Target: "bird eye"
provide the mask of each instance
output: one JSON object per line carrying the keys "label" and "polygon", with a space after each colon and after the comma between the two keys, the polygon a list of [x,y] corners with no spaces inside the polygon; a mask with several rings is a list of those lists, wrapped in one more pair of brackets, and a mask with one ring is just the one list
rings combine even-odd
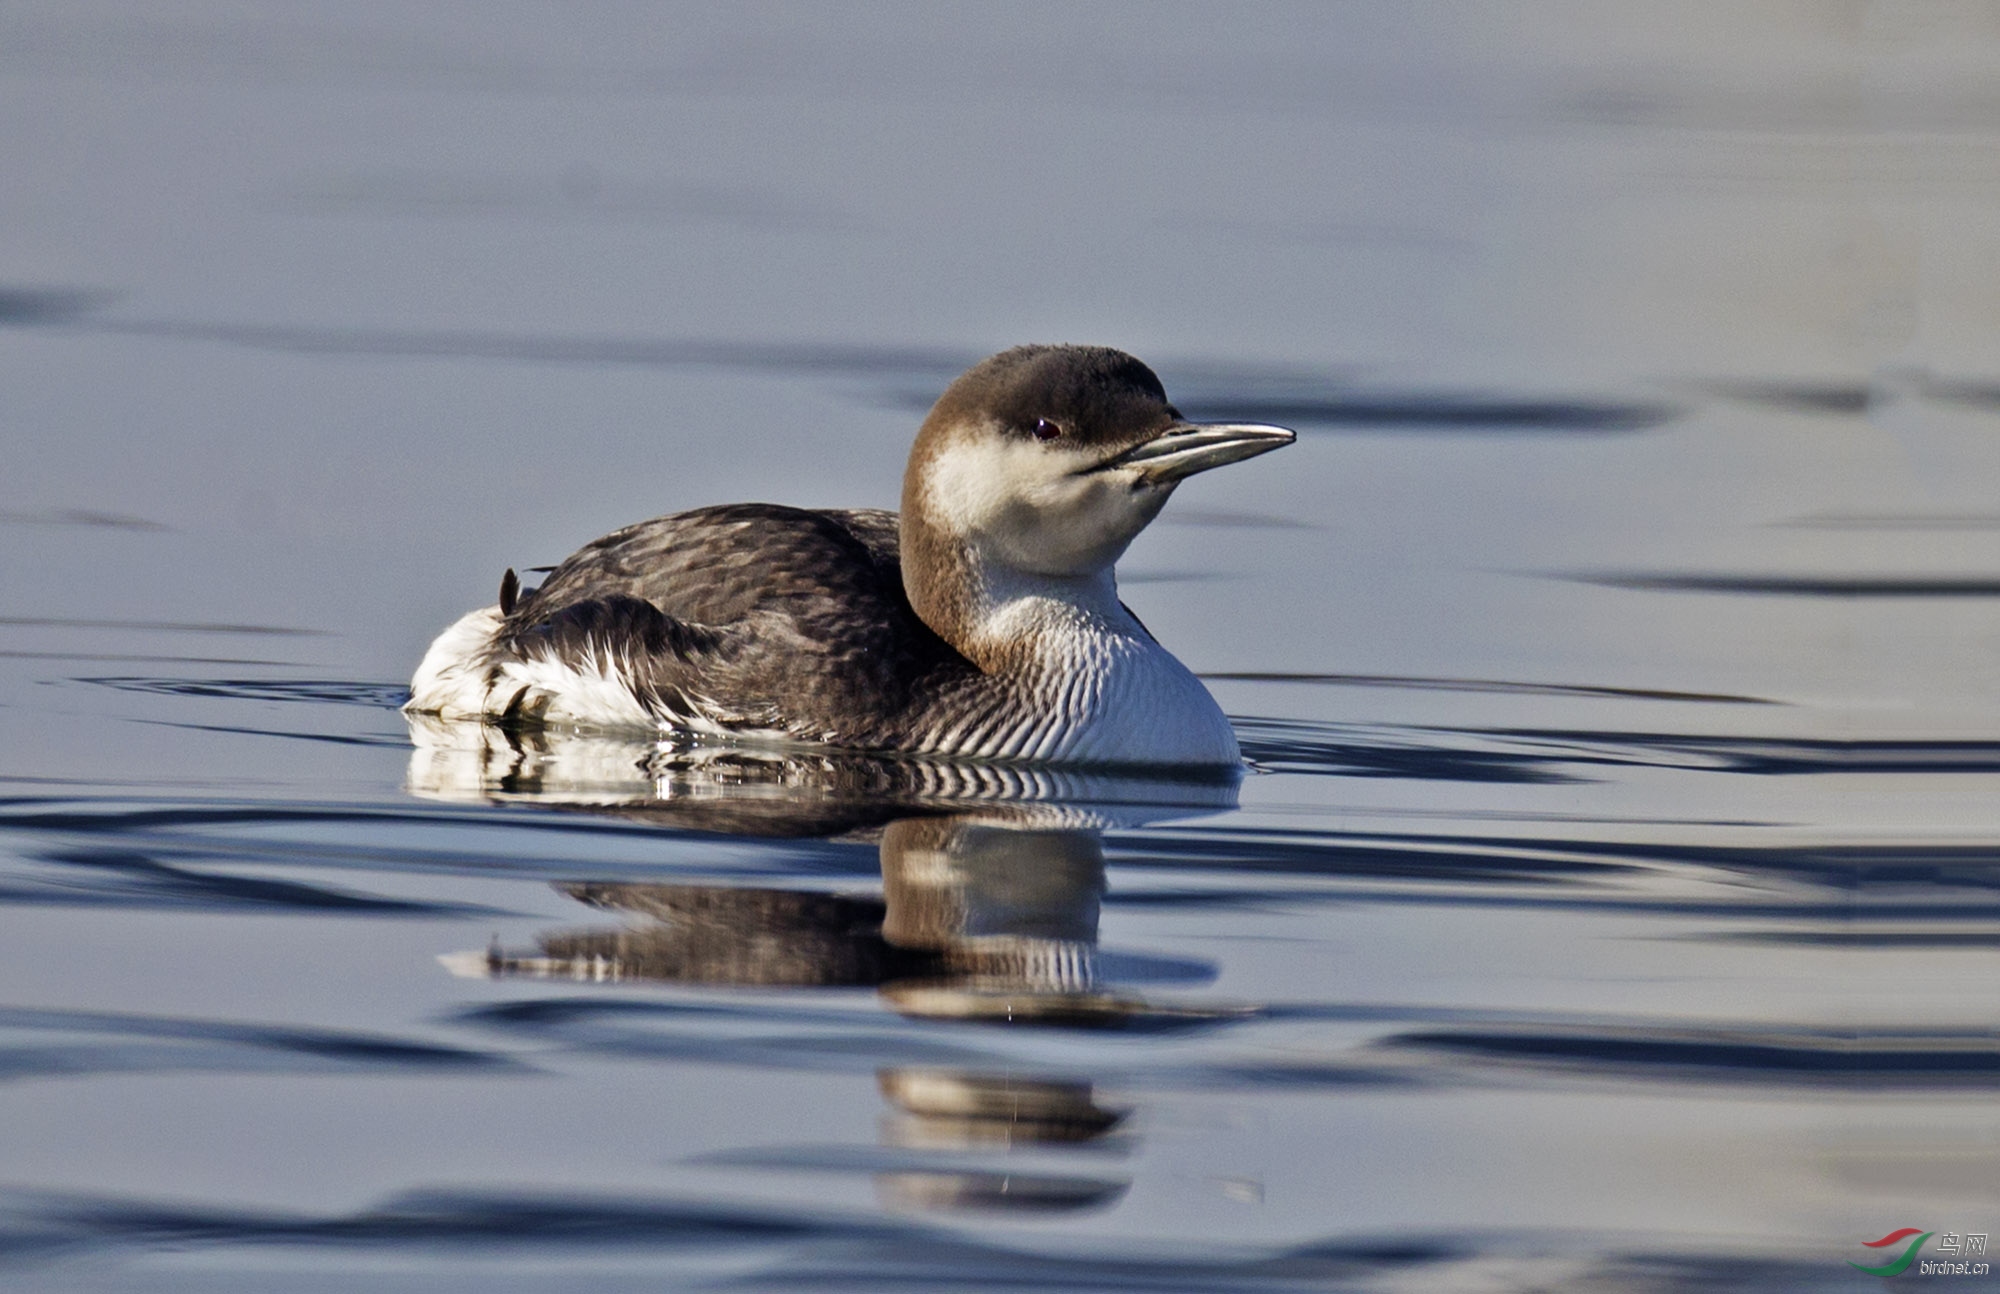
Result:
{"label": "bird eye", "polygon": [[1037,440],[1047,442],[1060,438],[1063,433],[1060,425],[1048,419],[1038,419],[1033,429],[1033,434]]}

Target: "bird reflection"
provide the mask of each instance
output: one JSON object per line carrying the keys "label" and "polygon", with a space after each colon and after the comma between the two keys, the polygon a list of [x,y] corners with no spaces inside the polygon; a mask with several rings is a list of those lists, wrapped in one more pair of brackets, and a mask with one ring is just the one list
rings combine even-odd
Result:
{"label": "bird reflection", "polygon": [[932,1149],[965,1149],[991,1145],[1078,1143],[1099,1139],[1123,1122],[1129,1112],[1101,1104],[1090,1082],[1032,1079],[939,1068],[901,1067],[883,1069],[877,1077],[883,1097],[897,1110],[897,1117],[885,1129],[885,1137],[897,1145]]}
{"label": "bird reflection", "polygon": [[544,933],[533,951],[490,950],[483,973],[594,981],[652,981],[735,987],[876,987],[891,1006],[908,1017],[1123,1028],[1185,1018],[1192,1008],[1156,1005],[1102,982],[1096,939],[1106,873],[1101,828],[1222,807],[1234,799],[1234,785],[1027,768],[879,759],[839,752],[703,747],[546,730],[513,734],[489,725],[444,724],[419,719],[409,781],[412,790],[434,797],[545,805],[735,834],[874,836],[879,842],[882,891],[860,895],[708,884],[584,882],[556,886],[579,903],[627,918],[621,926]]}
{"label": "bird reflection", "polygon": [[[874,987],[890,1008],[911,1019],[1089,1029],[1162,1027],[1234,1013],[1226,1008],[1155,1002],[1108,981],[1098,947],[1100,904],[1107,887],[1102,829],[1232,807],[1235,782],[874,757],[834,751],[718,746],[444,722],[416,716],[408,787],[427,797],[565,808],[698,830],[769,836],[839,835],[880,840],[881,893],[845,894],[706,884],[595,882],[558,884],[558,890],[590,908],[625,918],[619,925],[544,933],[531,950],[494,949],[455,961],[467,973],[593,981],[771,988]],[[1111,1137],[1128,1112],[1102,1101],[1086,1078],[931,1068],[886,1068],[877,1077],[892,1113],[882,1132],[890,1145],[921,1153],[1074,1146]],[[1122,1178],[918,1168],[877,1173],[877,1191],[887,1205],[905,1209],[1071,1210],[1109,1205],[1125,1192]]]}
{"label": "bird reflection", "polygon": [[1136,826],[1159,819],[1226,810],[1236,805],[1237,778],[1202,769],[1180,776],[1149,768],[1143,772],[874,755],[819,747],[771,746],[445,720],[409,714],[412,751],[405,787],[420,797],[464,802],[531,804],[734,835],[769,837],[829,837],[872,832],[901,818],[981,809],[998,819],[1054,827]]}
{"label": "bird reflection", "polygon": [[[933,1153],[1066,1147],[1100,1141],[1123,1122],[1129,1112],[1101,1104],[1090,1082],[916,1067],[884,1068],[877,1077],[880,1090],[895,1112],[883,1127],[884,1142],[908,1150]],[[967,1211],[1064,1212],[1107,1206],[1122,1197],[1130,1184],[1126,1179],[1097,1176],[953,1169],[886,1171],[875,1175],[876,1194],[886,1206],[907,1211]]]}

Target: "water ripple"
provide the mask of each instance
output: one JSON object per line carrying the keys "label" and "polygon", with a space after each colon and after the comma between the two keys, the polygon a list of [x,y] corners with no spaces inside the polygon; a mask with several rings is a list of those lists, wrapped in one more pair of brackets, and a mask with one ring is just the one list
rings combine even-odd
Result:
{"label": "water ripple", "polygon": [[1231,716],[1245,755],[1260,770],[1280,773],[1474,782],[1565,783],[1592,780],[1584,770],[1635,767],[1772,775],[1855,773],[1980,773],[2000,771],[2000,741],[1960,739],[1835,739],[1574,728],[1396,726],[1257,716]]}
{"label": "water ripple", "polygon": [[1202,393],[1181,402],[1196,415],[1271,422],[1308,429],[1339,428],[1404,431],[1568,434],[1633,432],[1652,428],[1676,419],[1680,411],[1668,404],[1575,399],[1527,398],[1426,391],[1390,392],[1353,391],[1319,398],[1261,397],[1251,393]]}
{"label": "water ripple", "polygon": [[1544,1067],[1608,1078],[1647,1078],[1685,1082],[1740,1082],[1881,1087],[2000,1087],[2000,1042],[1991,1033],[1969,1034],[1850,1029],[1839,1033],[1772,1030],[1693,1031],[1635,1027],[1623,1029],[1545,1031],[1450,1029],[1414,1031],[1385,1038],[1378,1045],[1386,1049],[1441,1052],[1506,1066]]}
{"label": "water ripple", "polygon": [[38,904],[132,908],[275,909],[324,915],[347,914],[380,917],[497,915],[497,910],[481,904],[392,899],[273,878],[198,871],[134,849],[93,847],[49,850],[31,856],[60,870],[49,876],[14,873],[0,883],[0,904]]}
{"label": "water ripple", "polygon": [[1949,739],[1888,740],[1870,739],[1816,739],[1702,735],[1665,732],[1538,728],[1492,728],[1442,731],[1525,742],[1578,763],[1614,763],[1661,767],[1703,767],[1727,772],[1766,775],[1849,773],[1979,773],[2000,771],[2000,741]]}
{"label": "water ripple", "polygon": [[1279,773],[1499,783],[1554,784],[1583,780],[1573,773],[1558,771],[1558,766],[1575,761],[1543,752],[1478,747],[1471,744],[1453,746],[1417,730],[1261,716],[1231,716],[1244,755],[1257,769]]}
{"label": "water ripple", "polygon": [[1758,574],[1699,572],[1607,572],[1556,575],[1573,582],[1642,591],[1719,593],[1726,594],[1844,598],[1922,598],[1929,599],[2000,597],[2000,580],[1985,576],[1919,575],[1894,576]]}
{"label": "water ripple", "polygon": [[1520,681],[1333,673],[1247,671],[1239,672],[1209,672],[1199,675],[1206,680],[1294,684],[1316,684],[1347,687],[1406,689],[1425,691],[1469,692],[1759,705],[1780,705],[1786,703],[1747,695],[1574,684],[1536,683]]}
{"label": "water ripple", "polygon": [[1827,1279],[1825,1258],[1772,1256],[1768,1241],[1758,1253],[1691,1253],[1636,1244],[1628,1236],[1566,1231],[1360,1231],[1291,1244],[1193,1252],[1185,1246],[1084,1248],[1023,1237],[1013,1245],[974,1237],[958,1226],[808,1207],[783,1208],[657,1195],[428,1190],[406,1193],[355,1213],[325,1214],[275,1208],[254,1209],[132,1197],[14,1192],[0,1199],[0,1254],[18,1260],[54,1254],[126,1250],[223,1251],[280,1246],[319,1250],[366,1250],[464,1260],[549,1251],[575,1261],[580,1252],[660,1253],[686,1263],[710,1255],[750,1257],[757,1265],[720,1278],[718,1287],[828,1291],[1003,1288],[1029,1294],[1046,1291],[1279,1292],[1382,1285],[1441,1288],[1488,1282],[1498,1268],[1533,1287],[1620,1290],[1698,1288],[1726,1293],[1820,1290]]}
{"label": "water ripple", "polygon": [[0,616],[0,627],[96,629],[124,632],[132,631],[235,635],[292,636],[329,636],[332,631],[318,629],[231,623],[210,623],[143,620]]}
{"label": "water ripple", "polygon": [[56,1010],[0,1006],[0,1080],[120,1073],[155,1073],[168,1071],[325,1073],[356,1069],[525,1071],[527,1066],[501,1053],[373,1033],[126,1013]]}
{"label": "water ripple", "polygon": [[402,684],[341,680],[191,679],[163,677],[107,676],[77,678],[76,682],[143,694],[262,701],[304,702],[356,705],[375,709],[398,709],[409,697],[408,688]]}

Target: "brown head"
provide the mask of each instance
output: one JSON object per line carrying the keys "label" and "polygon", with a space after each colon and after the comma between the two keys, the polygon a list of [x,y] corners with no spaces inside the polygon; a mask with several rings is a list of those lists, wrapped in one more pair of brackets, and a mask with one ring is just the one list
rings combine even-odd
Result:
{"label": "brown head", "polygon": [[1292,431],[1256,424],[1189,424],[1169,402],[1156,375],[1135,357],[1102,346],[1019,346],[983,361],[952,382],[926,418],[910,455],[902,495],[901,544],[905,587],[918,613],[947,640],[966,651],[978,602],[1000,585],[1108,587],[1113,565],[1136,535],[1155,517],[1180,481],[1198,472],[1263,453],[1293,441]]}

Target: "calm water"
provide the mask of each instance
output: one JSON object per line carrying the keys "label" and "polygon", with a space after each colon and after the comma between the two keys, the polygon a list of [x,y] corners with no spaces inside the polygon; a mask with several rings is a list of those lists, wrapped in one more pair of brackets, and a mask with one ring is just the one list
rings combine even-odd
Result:
{"label": "calm water", "polygon": [[[0,14],[0,950],[0,1284],[23,1290],[665,1289],[1861,1289],[1898,1227],[1960,1237],[2000,1226],[2000,224],[2000,25],[1978,5],[1034,7],[985,10],[351,5],[328,10],[62,3]],[[959,366],[1008,343],[1063,339],[1119,344],[1152,361],[1187,412],[1292,424],[1298,446],[1190,483],[1120,568],[1126,600],[1223,700],[1256,767],[1232,788],[406,723],[400,689],[431,633],[523,569],[629,520],[712,501],[890,506],[915,420]]]}

